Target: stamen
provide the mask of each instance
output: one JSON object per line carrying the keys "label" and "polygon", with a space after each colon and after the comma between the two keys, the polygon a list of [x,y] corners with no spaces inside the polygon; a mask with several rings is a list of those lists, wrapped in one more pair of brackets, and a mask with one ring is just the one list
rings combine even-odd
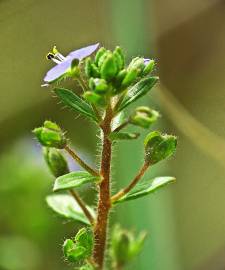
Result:
{"label": "stamen", "polygon": [[54,58],[54,54],[50,52],[46,55],[47,60],[52,60]]}

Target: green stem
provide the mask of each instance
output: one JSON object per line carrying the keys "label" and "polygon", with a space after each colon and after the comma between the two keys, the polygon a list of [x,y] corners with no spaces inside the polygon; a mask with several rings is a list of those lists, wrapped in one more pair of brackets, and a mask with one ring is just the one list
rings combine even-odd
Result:
{"label": "green stem", "polygon": [[87,208],[85,204],[78,194],[73,190],[71,190],[73,189],[69,190],[69,192],[74,198],[84,213],[87,218],[90,222],[91,225],[94,225],[94,219],[91,213],[90,212]]}
{"label": "green stem", "polygon": [[95,170],[93,169],[82,160],[67,144],[64,149],[68,152],[73,159],[82,167],[91,174],[95,176],[99,176],[99,173]]}
{"label": "green stem", "polygon": [[129,185],[121,190],[117,193],[111,197],[111,202],[113,203],[118,200],[130,191],[139,181],[143,176],[147,169],[149,168],[150,164],[149,162],[145,162],[141,168],[138,173],[135,177],[130,183]]}

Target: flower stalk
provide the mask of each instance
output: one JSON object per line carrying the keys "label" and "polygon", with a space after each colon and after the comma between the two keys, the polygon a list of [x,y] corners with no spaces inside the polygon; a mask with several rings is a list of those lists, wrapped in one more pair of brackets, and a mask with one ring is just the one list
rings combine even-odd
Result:
{"label": "flower stalk", "polygon": [[99,176],[99,174],[96,170],[92,168],[83,161],[67,144],[64,149],[81,167],[82,167],[91,174],[95,176]]}

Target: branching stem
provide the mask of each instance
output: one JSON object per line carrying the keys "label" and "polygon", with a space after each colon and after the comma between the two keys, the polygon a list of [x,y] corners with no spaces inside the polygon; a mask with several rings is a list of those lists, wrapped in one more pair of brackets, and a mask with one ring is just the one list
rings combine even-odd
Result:
{"label": "branching stem", "polygon": [[95,176],[99,176],[99,173],[95,170],[93,169],[82,160],[67,144],[64,149],[68,152],[73,159],[82,167],[91,174]]}
{"label": "branching stem", "polygon": [[139,181],[143,176],[147,169],[149,168],[150,164],[149,162],[145,162],[141,168],[138,173],[135,177],[130,183],[127,187],[124,188],[114,195],[112,196],[111,201],[113,203],[118,200],[126,194],[132,189],[134,188],[134,187]]}

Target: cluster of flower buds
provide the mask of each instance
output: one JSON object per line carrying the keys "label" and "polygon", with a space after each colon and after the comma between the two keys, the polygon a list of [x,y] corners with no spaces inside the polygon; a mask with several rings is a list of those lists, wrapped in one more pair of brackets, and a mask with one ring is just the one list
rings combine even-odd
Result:
{"label": "cluster of flower buds", "polygon": [[149,133],[145,139],[144,143],[145,147],[145,160],[151,164],[154,164],[173,155],[175,152],[177,143],[177,139],[175,136],[166,134],[164,135],[157,131],[152,131],[154,132]]}
{"label": "cluster of flower buds", "polygon": [[95,58],[93,59],[90,57],[86,58],[85,63],[85,72],[89,80],[89,85],[90,91],[85,92],[84,97],[90,102],[103,107],[106,103],[107,97],[116,95],[120,93],[127,88],[132,85],[136,82],[138,78],[142,78],[148,74],[153,70],[154,66],[154,61],[140,57],[134,58],[126,68],[125,63],[125,59],[124,54],[120,47],[116,47],[114,51],[107,50],[102,46],[97,52]]}
{"label": "cluster of flower buds", "polygon": [[129,231],[125,230],[120,227],[120,225],[116,225],[113,232],[112,237],[112,242],[111,253],[113,260],[115,264],[115,269],[119,269],[123,267],[127,264],[141,252],[146,237],[146,233],[141,233],[138,237],[134,237],[133,233]]}
{"label": "cluster of flower buds", "polygon": [[63,252],[66,259],[70,262],[78,262],[83,261],[89,257],[91,255],[93,247],[93,234],[90,228],[83,228],[79,230],[74,239],[66,239],[63,245]]}

